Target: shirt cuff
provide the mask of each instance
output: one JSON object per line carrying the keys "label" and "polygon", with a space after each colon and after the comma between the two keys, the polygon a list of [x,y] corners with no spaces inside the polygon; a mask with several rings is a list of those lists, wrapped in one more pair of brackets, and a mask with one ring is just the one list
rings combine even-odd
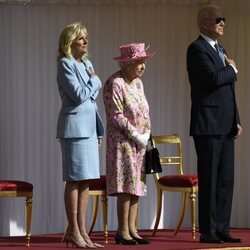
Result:
{"label": "shirt cuff", "polygon": [[234,65],[230,64],[228,65],[232,66],[236,74],[238,73],[238,71]]}

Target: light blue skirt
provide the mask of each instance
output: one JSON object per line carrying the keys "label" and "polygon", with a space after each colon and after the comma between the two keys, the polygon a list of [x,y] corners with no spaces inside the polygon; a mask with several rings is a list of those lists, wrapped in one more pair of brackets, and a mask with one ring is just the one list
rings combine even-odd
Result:
{"label": "light blue skirt", "polygon": [[98,142],[96,132],[91,137],[87,138],[73,138],[61,139],[62,163],[63,181],[76,181],[92,179],[100,178],[99,165],[99,155]]}

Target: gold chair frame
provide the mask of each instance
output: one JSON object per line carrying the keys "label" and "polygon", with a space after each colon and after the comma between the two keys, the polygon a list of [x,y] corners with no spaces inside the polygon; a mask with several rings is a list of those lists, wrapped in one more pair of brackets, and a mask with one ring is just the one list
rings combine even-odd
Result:
{"label": "gold chair frame", "polygon": [[[179,218],[178,223],[174,232],[176,236],[182,224],[184,217],[186,208],[187,198],[187,194],[189,197],[191,208],[191,220],[192,234],[192,238],[195,239],[195,234],[196,230],[195,226],[196,210],[195,211],[196,203],[196,194],[198,191],[198,184],[194,186],[190,187],[177,187],[161,185],[159,182],[160,175],[158,173],[154,173],[153,175],[156,186],[157,192],[157,213],[154,227],[152,235],[155,236],[159,223],[161,216],[162,209],[163,191],[178,192],[182,192],[182,201],[181,212]],[[171,135],[160,135],[152,137],[154,147],[159,144],[177,144],[177,153],[175,156],[160,156],[162,166],[177,166],[177,174],[183,175],[183,167],[182,150],[181,139],[178,135],[175,134]],[[161,155],[161,151],[160,154]]]}
{"label": "gold chair frame", "polygon": [[103,226],[105,243],[108,243],[108,201],[106,193],[106,190],[90,190],[89,193],[90,196],[93,196],[93,202],[92,215],[90,220],[90,224],[88,232],[89,236],[92,232],[96,221],[98,211],[99,197],[100,195],[101,197],[102,206],[103,222]]}
{"label": "gold chair frame", "polygon": [[[32,213],[33,199],[33,191],[29,192],[17,191],[0,191],[0,198],[12,198],[25,197],[26,199],[25,204],[25,208],[26,226],[26,246],[30,246],[31,224]],[[1,179],[0,181],[1,183]]]}

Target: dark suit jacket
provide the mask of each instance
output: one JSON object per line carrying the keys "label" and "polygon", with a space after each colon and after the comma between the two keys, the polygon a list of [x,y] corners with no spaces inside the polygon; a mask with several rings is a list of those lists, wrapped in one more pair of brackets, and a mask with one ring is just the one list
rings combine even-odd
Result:
{"label": "dark suit jacket", "polygon": [[218,54],[207,41],[200,37],[189,46],[187,52],[187,67],[190,85],[191,85],[191,99],[192,103],[191,110],[190,135],[224,135],[233,132],[235,135],[237,128],[237,123],[240,123],[239,118],[238,111],[235,99],[234,83],[236,80],[236,74],[232,66],[228,65],[224,66],[222,61]]}

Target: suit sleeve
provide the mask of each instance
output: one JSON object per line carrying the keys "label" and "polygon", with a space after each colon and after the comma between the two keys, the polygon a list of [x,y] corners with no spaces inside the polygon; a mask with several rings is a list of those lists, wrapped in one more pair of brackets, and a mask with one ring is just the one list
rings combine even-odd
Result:
{"label": "suit sleeve", "polygon": [[104,126],[100,115],[99,112],[98,108],[97,107],[96,114],[96,125],[97,137],[99,138],[103,136],[104,134]]}
{"label": "suit sleeve", "polygon": [[[85,60],[86,66],[87,68],[92,70],[93,72],[94,70],[94,68],[92,63],[90,62],[92,61],[87,60],[86,62]],[[92,100],[96,100],[97,97],[99,93],[99,89],[95,91],[91,97]],[[89,79],[89,80],[92,85],[93,83],[93,82],[99,79],[98,76],[94,76]],[[101,85],[101,82],[100,83]]]}
{"label": "suit sleeve", "polygon": [[236,122],[237,124],[241,124],[240,119],[240,117],[237,105],[235,94],[235,86],[234,85],[232,86],[234,95],[235,103],[235,114]]}
{"label": "suit sleeve", "polygon": [[85,101],[95,94],[95,92],[99,90],[101,87],[101,83],[98,77],[91,77],[87,83],[82,82],[76,77],[76,73],[72,63],[68,60],[61,60],[58,62],[57,75],[57,79],[59,87],[60,88],[62,88],[65,93],[77,104],[79,104]]}
{"label": "suit sleeve", "polygon": [[208,51],[198,46],[193,44],[188,48],[187,55],[187,63],[188,71],[192,73],[193,72],[200,81],[209,85],[212,85],[213,87],[217,87],[228,84],[231,84],[237,79],[236,74],[234,70],[231,66],[227,65],[225,66],[227,67],[222,67],[219,65]]}

